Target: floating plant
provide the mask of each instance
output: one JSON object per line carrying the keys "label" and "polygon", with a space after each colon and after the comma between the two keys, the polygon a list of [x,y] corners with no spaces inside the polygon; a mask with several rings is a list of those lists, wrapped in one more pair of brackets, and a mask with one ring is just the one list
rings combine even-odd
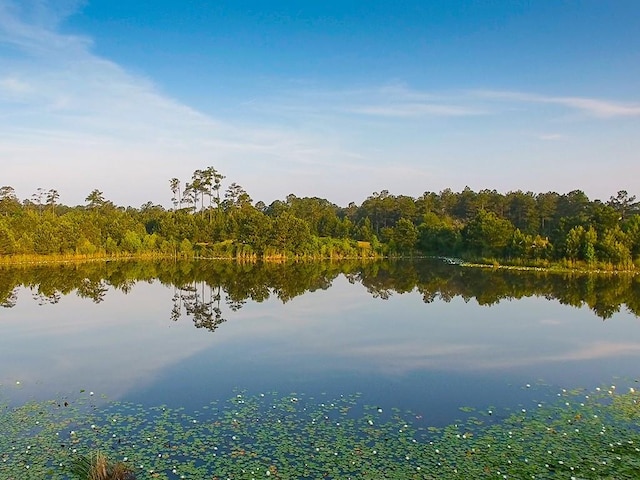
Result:
{"label": "floating plant", "polygon": [[593,392],[561,391],[553,402],[544,401],[509,413],[465,410],[465,420],[442,428],[431,428],[418,422],[414,414],[379,406],[368,407],[358,395],[330,399],[272,393],[249,395],[241,393],[224,403],[213,403],[193,412],[159,406],[114,402],[98,407],[86,391],[71,399],[29,403],[16,407],[0,404],[0,471],[5,479],[71,479],[79,458],[89,458],[97,452],[138,479],[250,479],[254,478],[305,479],[343,479],[552,478],[609,479],[640,478],[639,393],[604,387]]}

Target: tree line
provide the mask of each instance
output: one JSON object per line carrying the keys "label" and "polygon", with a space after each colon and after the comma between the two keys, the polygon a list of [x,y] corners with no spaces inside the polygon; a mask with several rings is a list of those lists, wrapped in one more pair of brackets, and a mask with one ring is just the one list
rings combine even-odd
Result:
{"label": "tree line", "polygon": [[0,257],[34,255],[129,256],[152,255],[189,257],[260,258],[315,257],[320,258],[368,257],[390,255],[436,255],[491,262],[536,265],[562,264],[566,266],[629,269],[640,266],[640,209],[635,197],[622,190],[607,201],[591,200],[580,189],[563,194],[514,191],[505,194],[492,190],[473,191],[468,187],[458,193],[446,188],[438,193],[428,191],[419,197],[391,194],[387,191],[375,192],[358,205],[354,202],[342,207],[322,198],[291,195],[267,205],[261,201],[254,202],[247,191],[235,182],[224,185],[225,176],[211,167],[195,171],[189,180],[169,179],[172,208],[148,202],[138,208],[117,206],[95,188],[88,194],[83,205],[67,206],[58,203],[59,193],[54,189],[39,189],[28,199],[19,199],[11,186],[0,187]]}

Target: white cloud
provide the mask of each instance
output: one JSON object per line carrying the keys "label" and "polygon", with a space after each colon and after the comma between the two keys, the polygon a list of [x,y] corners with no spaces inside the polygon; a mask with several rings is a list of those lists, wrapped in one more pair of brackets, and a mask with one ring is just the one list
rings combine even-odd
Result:
{"label": "white cloud", "polygon": [[489,90],[474,92],[478,97],[511,102],[516,102],[540,104],[553,104],[562,106],[573,110],[577,110],[589,116],[603,118],[628,117],[633,117],[640,116],[640,103],[616,102],[601,99],[569,96],[551,96],[532,93],[505,91],[494,91]]}
{"label": "white cloud", "polygon": [[[23,199],[39,186],[57,188],[66,202],[79,203],[88,191],[98,186],[107,193],[118,192],[117,202],[138,204],[150,198],[157,202],[169,199],[167,180],[174,176],[187,179],[195,169],[213,164],[235,181],[244,182],[245,173],[262,175],[267,168],[283,169],[322,158],[347,158],[350,154],[326,139],[320,141],[302,132],[277,127],[241,126],[215,119],[171,98],[149,80],[128,72],[114,62],[96,56],[91,50],[92,42],[87,38],[61,33],[54,27],[80,3],[71,1],[62,12],[53,10],[48,3],[39,1],[24,9],[5,3],[0,6],[0,47],[18,48],[23,55],[0,57],[0,71],[7,72],[0,80],[0,151],[3,164],[3,181],[12,184]],[[257,186],[265,186],[264,177],[254,179]],[[149,195],[149,189],[155,189],[155,195]]]}
{"label": "white cloud", "polygon": [[484,115],[488,113],[484,106],[480,106],[464,92],[458,92],[454,94],[438,94],[413,90],[401,84],[391,84],[377,87],[354,89],[320,90],[309,87],[305,89],[286,92],[285,98],[275,98],[268,102],[252,100],[252,106],[263,111],[279,111],[285,114],[306,115],[341,115],[345,113],[376,117],[456,117]]}
{"label": "white cloud", "polygon": [[[546,96],[522,92],[430,91],[409,88],[403,83],[324,90],[308,82],[279,82],[277,88],[257,90],[225,116],[219,111],[203,112],[172,97],[150,79],[128,71],[115,62],[95,55],[91,37],[63,33],[64,19],[83,5],[81,1],[0,0],[0,158],[3,184],[13,185],[21,199],[30,196],[38,187],[58,189],[63,203],[81,203],[89,191],[96,187],[117,204],[140,205],[148,200],[169,205],[168,178],[188,179],[194,170],[212,165],[233,181],[241,183],[256,200],[270,201],[291,194],[325,197],[336,203],[360,202],[373,191],[387,189],[396,194],[419,195],[426,190],[461,189],[466,185],[507,191],[517,189],[547,191],[567,183],[560,175],[549,176],[545,164],[558,165],[560,157],[570,168],[577,161],[605,165],[595,156],[611,149],[606,141],[567,128],[573,142],[552,142],[561,138],[548,124],[558,113],[544,108],[521,109],[522,105],[552,105],[598,118],[635,118],[640,111],[637,104],[568,96]],[[627,136],[616,142],[616,179],[585,168],[571,176],[592,197],[594,186],[603,199],[624,186],[619,183],[640,173],[632,156],[637,140]],[[534,136],[539,139],[540,151],[523,151],[519,141]],[[511,120],[527,124],[514,133]],[[583,138],[583,151],[570,151]],[[540,175],[530,171],[532,163],[540,167]],[[218,104],[217,98],[207,98],[205,104]],[[279,85],[294,85],[289,90]]]}
{"label": "white cloud", "polygon": [[566,138],[566,136],[562,134],[556,133],[549,133],[545,134],[538,135],[538,139],[548,141],[552,141],[561,140],[565,138]]}
{"label": "white cloud", "polygon": [[8,76],[0,80],[0,90],[9,95],[10,96],[14,95],[19,96],[28,93],[32,91],[30,84],[26,81],[22,79],[14,77]]}
{"label": "white cloud", "polygon": [[453,105],[426,103],[396,103],[398,104],[376,105],[371,105],[358,107],[354,107],[348,111],[359,114],[379,116],[400,117],[435,116],[459,116],[480,115],[484,112],[470,108]]}

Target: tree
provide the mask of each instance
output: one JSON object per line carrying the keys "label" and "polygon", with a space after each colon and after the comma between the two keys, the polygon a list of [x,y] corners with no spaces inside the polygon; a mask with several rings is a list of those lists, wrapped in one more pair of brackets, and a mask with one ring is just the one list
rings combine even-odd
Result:
{"label": "tree", "polygon": [[220,197],[220,193],[221,183],[225,176],[218,172],[215,168],[210,166],[204,171],[204,175],[206,180],[206,184],[209,188],[208,194],[210,198],[210,203],[213,196],[214,191],[215,192],[216,200],[215,200],[217,209],[219,210],[221,205]]}
{"label": "tree", "polygon": [[131,230],[127,230],[124,235],[120,243],[120,247],[126,252],[131,253],[135,253],[139,252],[142,248],[143,243],[141,238],[136,232]]}
{"label": "tree", "polygon": [[559,195],[554,192],[546,192],[548,193],[538,194],[536,197],[537,208],[540,220],[540,232],[545,235],[550,235],[553,220],[556,215],[556,211]]}
{"label": "tree", "polygon": [[578,260],[582,258],[584,247],[583,249],[585,231],[583,226],[579,225],[580,226],[573,227],[567,234],[565,242],[565,256],[570,260]]}
{"label": "tree", "polygon": [[596,260],[596,256],[595,247],[597,239],[597,234],[596,230],[592,226],[589,229],[585,231],[582,248],[583,256],[584,260],[588,263],[592,263]]}
{"label": "tree", "polygon": [[105,204],[105,200],[103,196],[103,192],[99,191],[98,189],[93,189],[90,193],[85,199],[88,203],[88,208],[93,209],[97,209]]}
{"label": "tree", "polygon": [[16,212],[20,209],[20,204],[18,200],[13,187],[9,186],[2,186],[0,189],[0,211],[4,216],[8,216]]}
{"label": "tree", "polygon": [[419,243],[420,249],[426,253],[434,255],[451,255],[457,253],[461,242],[461,226],[449,217],[440,218],[433,212],[429,212],[423,216],[423,222],[418,226],[419,234]]}
{"label": "tree", "polygon": [[471,252],[485,256],[501,256],[505,247],[509,244],[515,229],[512,223],[505,219],[499,218],[495,213],[482,210],[463,228],[463,237]]}
{"label": "tree", "polygon": [[619,214],[621,220],[625,219],[630,213],[632,213],[638,209],[639,203],[635,203],[636,196],[629,196],[627,191],[621,190],[617,192],[616,198],[612,196],[607,204],[615,209]]}
{"label": "tree", "polygon": [[271,236],[272,223],[270,218],[263,213],[249,206],[240,209],[238,213],[240,217],[238,223],[238,240],[241,244],[245,244],[251,246],[255,253],[259,254],[263,253],[268,241]]}
{"label": "tree", "polygon": [[591,205],[589,219],[589,224],[595,228],[599,235],[603,234],[607,231],[617,227],[621,218],[620,213],[613,207],[597,201]]}
{"label": "tree", "polygon": [[623,229],[629,241],[630,249],[634,259],[640,255],[640,215],[631,215],[623,224]]}
{"label": "tree", "polygon": [[51,189],[47,192],[46,197],[46,204],[50,207],[53,214],[55,215],[55,209],[56,203],[58,199],[60,196],[57,190],[53,189]]}
{"label": "tree", "polygon": [[598,243],[597,247],[602,259],[610,262],[615,265],[626,265],[631,263],[631,254],[630,250],[625,243],[626,240],[624,232],[622,232],[618,226],[614,229],[607,231]]}
{"label": "tree", "polygon": [[227,189],[225,193],[225,199],[223,203],[226,211],[235,208],[239,208],[244,205],[251,204],[252,200],[248,193],[244,189],[244,188],[234,182]]}
{"label": "tree", "polygon": [[190,183],[186,183],[182,199],[185,204],[193,206],[189,209],[193,208],[194,213],[197,208],[198,193],[196,188]]}
{"label": "tree", "polygon": [[506,218],[517,228],[526,233],[537,233],[539,225],[539,216],[537,210],[537,204],[533,192],[523,192],[519,190],[515,192],[509,192],[506,197],[508,207]]}
{"label": "tree", "polygon": [[15,251],[15,239],[12,231],[1,218],[0,220],[0,255],[12,255]]}
{"label": "tree", "polygon": [[310,242],[312,237],[307,223],[287,212],[276,218],[273,223],[272,238],[271,244],[282,252],[289,251],[293,253],[304,253],[305,248]]}
{"label": "tree", "polygon": [[454,208],[454,215],[458,218],[465,220],[469,220],[475,216],[480,209],[479,200],[478,195],[467,186],[460,194],[458,194],[456,206]]}
{"label": "tree", "polygon": [[174,208],[182,208],[182,204],[181,187],[180,188],[181,183],[178,178],[173,178],[169,180],[170,184],[170,187],[173,194],[172,201],[174,205]]}
{"label": "tree", "polygon": [[395,242],[397,249],[401,252],[410,252],[414,250],[418,239],[418,230],[413,223],[413,222],[405,218],[401,218],[396,224],[393,230],[393,239]]}

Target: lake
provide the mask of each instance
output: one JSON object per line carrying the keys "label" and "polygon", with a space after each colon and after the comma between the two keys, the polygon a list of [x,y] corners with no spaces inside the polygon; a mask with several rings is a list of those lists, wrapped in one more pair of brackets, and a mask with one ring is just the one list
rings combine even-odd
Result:
{"label": "lake", "polygon": [[174,262],[113,262],[0,269],[0,391],[8,404],[16,406],[32,399],[40,401],[91,391],[98,406],[113,400],[197,411],[212,401],[268,393],[337,399],[358,393],[365,403],[383,409],[411,410],[418,424],[437,427],[450,424],[462,416],[461,406],[482,410],[529,409],[564,388],[595,387],[617,381],[635,382],[640,362],[640,279],[626,275],[581,275],[462,267],[431,259],[394,261],[242,264],[222,261]]}
{"label": "lake", "polygon": [[639,298],[637,278],[615,276],[597,277],[501,271],[453,266],[430,260],[395,262],[243,265],[225,262],[145,263],[123,262],[3,270],[3,285],[16,298],[0,311],[0,384],[21,383],[21,390],[12,393],[22,399],[29,397],[47,398],[57,393],[85,389],[106,394],[109,398],[197,407],[213,399],[228,398],[236,390],[344,394],[361,392],[374,403],[413,409],[435,424],[451,421],[459,406],[515,405],[527,399],[523,385],[543,382],[562,387],[595,386],[617,377],[635,378],[640,360],[640,321],[626,306]]}

